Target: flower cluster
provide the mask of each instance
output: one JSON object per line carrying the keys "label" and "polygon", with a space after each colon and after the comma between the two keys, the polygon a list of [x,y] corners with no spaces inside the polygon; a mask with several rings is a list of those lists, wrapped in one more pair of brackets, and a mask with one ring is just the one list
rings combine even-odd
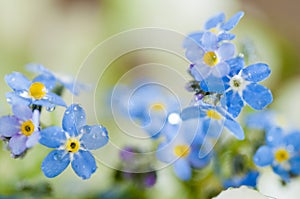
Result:
{"label": "flower cluster", "polygon": [[[71,163],[73,169],[77,175],[83,179],[89,178],[96,170],[96,162],[90,151],[97,149],[105,145],[108,141],[108,135],[106,129],[100,125],[86,125],[86,116],[82,107],[77,104],[72,104],[68,107],[61,96],[63,88],[66,88],[74,94],[79,94],[79,88],[84,88],[83,84],[77,84],[74,80],[68,81],[64,78],[59,77],[41,65],[32,64],[27,67],[31,71],[38,73],[38,76],[31,81],[21,73],[15,72],[5,76],[5,82],[14,90],[6,94],[7,101],[12,107],[13,115],[2,116],[0,119],[0,138],[6,142],[13,158],[24,157],[28,150],[38,143],[50,148],[57,149],[49,153],[42,163],[41,169],[45,175],[50,178],[57,176]],[[43,107],[49,112],[53,112],[56,106],[60,106],[66,108],[62,122],[62,128],[56,126],[44,127],[40,124],[40,117]],[[81,85],[80,87],[75,85]]]}

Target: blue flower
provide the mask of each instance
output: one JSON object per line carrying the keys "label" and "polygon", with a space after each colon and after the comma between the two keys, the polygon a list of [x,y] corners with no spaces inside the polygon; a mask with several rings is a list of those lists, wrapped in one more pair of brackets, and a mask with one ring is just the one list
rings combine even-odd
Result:
{"label": "blue flower", "polygon": [[69,76],[54,73],[49,70],[42,65],[40,64],[28,64],[26,67],[28,71],[34,72],[39,74],[43,74],[49,76],[53,79],[55,79],[59,86],[60,85],[61,85],[70,91],[72,94],[77,95],[80,93],[80,90],[86,90],[90,87],[88,85],[78,82],[77,83],[75,79]]}
{"label": "blue flower", "polygon": [[235,48],[234,44],[227,42],[219,43],[217,35],[211,32],[204,32],[201,37],[201,44],[195,43],[191,45],[186,48],[186,57],[194,64],[190,68],[190,73],[197,81],[201,81],[206,78],[210,75],[217,77],[222,77],[226,75],[230,72],[230,67],[226,60],[232,59],[235,53]]}
{"label": "blue flower", "polygon": [[224,110],[221,106],[216,106],[208,104],[202,103],[201,103],[197,106],[191,106],[186,108],[182,110],[181,116],[182,120],[185,120],[193,118],[202,118],[203,126],[203,132],[210,137],[216,138],[220,138],[219,137],[225,127],[228,131],[232,133],[236,138],[240,140],[244,139],[244,132],[239,123],[233,119],[229,113]]}
{"label": "blue flower", "polygon": [[236,187],[236,188],[244,185],[245,186],[256,187],[257,179],[259,175],[259,172],[252,170],[250,170],[245,174],[241,176],[233,176],[232,178],[224,180],[223,184],[224,188]]}
{"label": "blue flower", "polygon": [[135,122],[153,138],[157,138],[162,135],[164,131],[168,131],[169,128],[176,128],[180,120],[180,104],[177,98],[169,91],[160,85],[152,83],[148,84],[143,84],[134,90],[127,87],[122,87],[118,94],[117,99],[113,99],[113,103],[120,106],[121,113],[131,119]]}
{"label": "blue flower", "polygon": [[7,101],[12,104],[22,104],[27,106],[32,105],[44,106],[51,109],[55,107],[56,105],[61,106],[67,106],[61,97],[51,92],[55,85],[55,80],[52,76],[44,75],[40,75],[35,78],[31,81],[27,79],[24,75],[18,72],[14,72],[10,74],[5,76],[5,80],[8,85],[15,91],[13,92],[8,92],[6,95]]}
{"label": "blue flower", "polygon": [[175,131],[171,137],[171,132],[169,132],[169,136],[162,142],[159,145],[156,152],[157,159],[161,161],[169,164],[173,164],[173,168],[175,173],[177,177],[184,181],[186,181],[190,179],[192,175],[192,169],[199,169],[205,167],[209,162],[211,157],[211,153],[209,153],[204,156],[200,157],[199,155],[199,151],[202,146],[205,147],[203,141],[203,134],[201,126],[202,126],[201,121],[197,118],[193,118],[182,122],[179,131]]}
{"label": "blue flower", "polygon": [[274,127],[266,133],[266,145],[261,146],[256,152],[253,158],[255,164],[262,167],[271,165],[274,171],[274,172],[278,174],[284,181],[288,181],[292,175],[300,175],[300,158],[299,154],[300,146],[300,132],[292,132],[284,135],[283,129]]}
{"label": "blue flower", "polygon": [[14,115],[10,116],[2,116],[0,119],[0,136],[8,141],[8,146],[10,150],[13,157],[18,157],[25,153],[27,149],[32,147],[38,142],[39,136],[39,130],[38,132],[39,124],[39,114],[40,114],[38,110],[32,111],[28,106],[20,105],[12,105],[12,110]]}
{"label": "blue flower", "polygon": [[100,125],[94,125],[92,126],[86,125],[86,116],[84,111],[78,104],[72,104],[65,111],[62,123],[62,128],[55,126],[43,129],[40,133],[40,143],[50,148],[55,148],[55,150],[51,151],[43,161],[42,164],[42,170],[45,175],[50,178],[55,177],[64,171],[71,161],[72,167],[76,174],[83,179],[88,179],[96,170],[96,163],[94,158],[89,150],[95,150],[105,145],[108,141],[108,137],[106,129]]}
{"label": "blue flower", "polygon": [[251,113],[250,114],[246,116],[245,121],[247,127],[250,128],[254,129],[267,131],[276,126],[284,127],[286,121],[284,121],[284,119],[279,117],[274,111],[270,110],[265,110],[263,111]]}
{"label": "blue flower", "polygon": [[[256,110],[262,110],[273,101],[272,93],[269,89],[262,85],[257,83],[265,79],[270,75],[271,71],[267,64],[262,63],[258,63],[243,67],[243,61],[236,60],[236,62],[232,62],[235,64],[231,71],[229,75],[222,80],[224,80],[225,88],[227,88],[221,100],[222,103],[233,116],[233,117],[237,117],[241,111],[245,104],[247,104],[251,107]],[[236,59],[242,59],[241,57]]]}

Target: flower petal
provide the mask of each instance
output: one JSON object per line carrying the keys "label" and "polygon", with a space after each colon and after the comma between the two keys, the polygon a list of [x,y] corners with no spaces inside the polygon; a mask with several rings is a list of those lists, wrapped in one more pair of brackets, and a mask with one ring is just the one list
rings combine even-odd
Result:
{"label": "flower petal", "polygon": [[11,151],[13,155],[19,155],[23,153],[26,149],[27,148],[26,145],[27,137],[23,135],[19,134],[18,134],[14,136],[9,140],[9,144],[8,144]]}
{"label": "flower petal", "polygon": [[74,154],[74,158],[71,164],[72,164],[72,167],[76,174],[83,179],[87,179],[90,178],[91,174],[93,174],[96,170],[97,168],[95,160],[91,153],[88,151],[79,150],[79,152]]}
{"label": "flower petal", "polygon": [[212,75],[211,75],[205,79],[204,80],[200,82],[200,85],[201,89],[207,92],[212,92],[223,93],[225,90],[227,85],[224,83],[223,79],[216,77]]}
{"label": "flower petal", "polygon": [[6,94],[6,98],[8,103],[13,105],[14,104],[22,104],[28,106],[31,104],[32,100],[29,98],[27,98],[21,97],[19,93],[15,92],[9,92],[7,93]]}
{"label": "flower petal", "polygon": [[17,133],[20,132],[20,121],[14,116],[4,116],[0,118],[0,135],[6,137],[11,137]]}
{"label": "flower petal", "polygon": [[84,109],[77,104],[71,104],[66,110],[63,117],[62,126],[65,131],[71,135],[69,136],[77,136],[79,133],[78,129],[86,124],[86,115]]}
{"label": "flower petal", "polygon": [[261,63],[258,63],[250,65],[242,70],[242,77],[246,80],[252,82],[259,82],[265,79],[270,75],[271,71],[267,64]]}
{"label": "flower petal", "polygon": [[192,171],[190,166],[187,160],[183,158],[180,158],[174,162],[174,171],[177,177],[184,181],[186,181],[190,179],[192,174]]}
{"label": "flower petal", "polygon": [[240,71],[244,66],[244,59],[242,57],[238,56],[237,57],[227,60],[226,59],[226,63],[228,63],[230,67],[230,74],[228,75],[233,76],[239,73]]}
{"label": "flower petal", "polygon": [[229,65],[225,62],[221,62],[218,64],[214,67],[213,66],[212,73],[215,77],[221,78],[229,74],[230,70],[230,69]]}
{"label": "flower petal", "polygon": [[29,107],[22,104],[15,104],[12,106],[12,110],[13,114],[23,121],[28,121],[26,120],[32,119],[32,111]]}
{"label": "flower petal", "polygon": [[274,127],[272,128],[266,133],[266,137],[265,139],[268,146],[275,147],[281,145],[284,141],[283,129],[282,129],[278,127]]}
{"label": "flower petal", "polygon": [[225,96],[224,94],[221,100],[222,105],[225,106],[226,110],[234,117],[237,117],[240,113],[243,107],[244,107],[244,103],[238,92],[235,92],[231,90],[231,91],[226,92]]}
{"label": "flower petal", "polygon": [[237,13],[228,20],[228,21],[223,24],[222,24],[220,28],[226,31],[230,31],[231,30],[237,25],[240,20],[244,15],[244,12],[241,11]]}
{"label": "flower petal", "polygon": [[215,51],[217,48],[217,44],[218,40],[217,36],[213,33],[209,32],[205,32],[203,35],[202,39],[202,43],[205,50],[208,51]]}
{"label": "flower petal", "polygon": [[221,60],[227,60],[233,58],[233,57],[235,53],[235,45],[231,43],[224,43],[218,48],[217,53],[219,57],[220,55]]}
{"label": "flower petal", "polygon": [[189,157],[188,158],[190,163],[193,168],[197,168],[197,169],[205,167],[210,161],[211,157],[210,155],[206,155],[206,156],[200,158],[199,155],[199,150],[197,150],[193,149],[189,155]]}
{"label": "flower petal", "polygon": [[50,92],[48,92],[47,95],[47,100],[52,104],[60,106],[66,107],[66,104],[62,98],[54,93]]}
{"label": "flower petal", "polygon": [[236,36],[234,34],[226,32],[224,32],[218,35],[218,42],[220,42],[226,40],[233,40]]}
{"label": "flower petal", "polygon": [[181,113],[181,118],[182,120],[186,120],[195,118],[199,118],[200,117],[201,109],[200,111],[199,107],[195,106],[190,106],[188,107],[183,109]]}
{"label": "flower petal", "polygon": [[66,140],[66,136],[64,130],[61,128],[56,126],[52,126],[44,129],[40,131],[40,139],[39,141],[41,144],[50,148],[58,148],[64,144]]}
{"label": "flower petal", "polygon": [[8,85],[14,90],[28,90],[29,87],[31,83],[24,75],[18,72],[14,72],[10,74],[5,76],[5,80]]}
{"label": "flower petal", "polygon": [[107,144],[109,138],[108,137],[107,131],[106,128],[100,125],[89,126],[87,125],[85,126],[83,126],[80,130],[83,134],[80,140],[80,142],[84,147],[86,149],[90,150],[94,150],[99,148]]}
{"label": "flower petal", "polygon": [[193,66],[190,70],[191,75],[193,76],[195,80],[200,81],[201,81],[209,76],[211,72],[211,68],[210,67],[203,64],[201,64]]}
{"label": "flower petal", "polygon": [[43,84],[47,89],[47,90],[51,90],[55,87],[56,83],[56,79],[52,74],[48,73],[49,74],[42,74],[33,79],[32,82],[39,82]]}
{"label": "flower petal", "polygon": [[63,172],[69,164],[70,162],[70,154],[65,152],[64,150],[54,150],[49,153],[43,161],[42,164],[41,168],[45,176],[49,178],[52,178],[57,176]]}
{"label": "flower petal", "polygon": [[299,156],[297,157],[292,158],[289,160],[291,167],[291,172],[294,174],[300,175],[300,158]]}
{"label": "flower petal", "polygon": [[253,83],[246,86],[246,89],[243,90],[243,98],[250,107],[257,110],[261,110],[271,103],[273,100],[272,94],[270,90],[267,88],[261,85],[254,83]]}
{"label": "flower petal", "polygon": [[242,140],[243,140],[245,136],[244,137],[244,132],[242,128],[239,123],[232,119],[227,118],[225,121],[224,125],[237,139]]}
{"label": "flower petal", "polygon": [[212,28],[215,28],[218,24],[223,23],[225,19],[225,14],[223,13],[221,13],[219,14],[215,16],[214,16],[208,20],[205,24],[205,26],[204,26],[206,30],[208,30]]}
{"label": "flower petal", "polygon": [[40,134],[39,131],[36,131],[32,133],[28,138],[26,142],[26,146],[27,148],[31,148],[32,147],[38,143],[40,138]]}
{"label": "flower petal", "polygon": [[271,148],[270,148],[267,146],[261,146],[256,152],[253,158],[254,163],[258,166],[262,166],[260,167],[271,165],[274,159],[274,158]]}

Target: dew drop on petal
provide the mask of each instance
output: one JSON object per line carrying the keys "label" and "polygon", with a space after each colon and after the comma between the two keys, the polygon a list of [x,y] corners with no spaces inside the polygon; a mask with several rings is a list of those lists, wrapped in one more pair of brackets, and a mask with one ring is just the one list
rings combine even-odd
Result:
{"label": "dew drop on petal", "polygon": [[46,107],[46,110],[50,112],[53,112],[54,111],[56,107],[54,106],[52,107]]}

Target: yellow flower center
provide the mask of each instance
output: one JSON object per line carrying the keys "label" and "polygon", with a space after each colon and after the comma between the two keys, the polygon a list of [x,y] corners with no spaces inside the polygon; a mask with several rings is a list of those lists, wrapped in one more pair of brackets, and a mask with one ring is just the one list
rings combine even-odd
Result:
{"label": "yellow flower center", "polygon": [[165,109],[165,106],[161,103],[154,103],[151,107],[153,110],[160,111]]}
{"label": "yellow flower center", "polygon": [[276,161],[280,163],[285,161],[289,159],[289,154],[287,150],[283,149],[278,149],[275,153],[275,157]]}
{"label": "yellow flower center", "polygon": [[214,66],[218,63],[218,58],[215,52],[209,51],[211,52],[206,52],[203,57],[203,59],[204,63],[208,65],[209,66],[213,67]]}
{"label": "yellow flower center", "polygon": [[177,145],[174,149],[174,154],[178,157],[183,158],[181,157],[186,157],[190,152],[190,147],[186,145]]}
{"label": "yellow flower center", "polygon": [[65,145],[66,146],[66,150],[69,152],[75,153],[79,150],[80,146],[80,142],[76,139],[75,138],[72,138],[68,139]]}
{"label": "yellow flower center", "polygon": [[42,99],[46,94],[46,87],[44,86],[45,85],[39,82],[35,82],[33,83],[32,83],[29,89],[29,95],[35,99],[38,100]]}
{"label": "yellow flower center", "polygon": [[218,120],[222,119],[222,117],[217,111],[213,110],[208,110],[207,112],[207,116],[212,119]]}
{"label": "yellow flower center", "polygon": [[25,135],[26,136],[30,136],[34,131],[34,125],[32,121],[30,120],[26,121],[21,124],[21,133]]}

